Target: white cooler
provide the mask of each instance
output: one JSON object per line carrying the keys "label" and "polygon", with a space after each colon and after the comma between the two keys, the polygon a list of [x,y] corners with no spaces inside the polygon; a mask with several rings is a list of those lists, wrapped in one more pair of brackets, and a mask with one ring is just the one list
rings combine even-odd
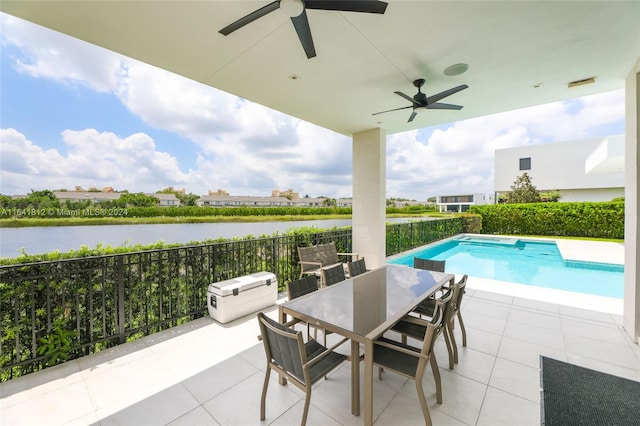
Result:
{"label": "white cooler", "polygon": [[208,311],[211,317],[221,323],[225,323],[261,309],[275,304],[277,300],[278,285],[276,275],[265,271],[210,284],[208,288]]}

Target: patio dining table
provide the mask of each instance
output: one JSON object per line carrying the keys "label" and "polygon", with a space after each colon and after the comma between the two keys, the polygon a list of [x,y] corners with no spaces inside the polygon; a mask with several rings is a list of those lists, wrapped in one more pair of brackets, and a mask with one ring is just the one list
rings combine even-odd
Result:
{"label": "patio dining table", "polygon": [[445,284],[454,280],[455,276],[451,274],[418,269],[397,265],[387,265],[285,303],[279,306],[280,322],[285,323],[288,315],[329,331],[351,339],[351,369],[352,373],[351,388],[351,407],[353,415],[360,416],[360,388],[359,384],[360,368],[360,344],[364,345],[364,425],[371,425],[373,421],[373,351],[374,341],[423,300],[433,294]]}

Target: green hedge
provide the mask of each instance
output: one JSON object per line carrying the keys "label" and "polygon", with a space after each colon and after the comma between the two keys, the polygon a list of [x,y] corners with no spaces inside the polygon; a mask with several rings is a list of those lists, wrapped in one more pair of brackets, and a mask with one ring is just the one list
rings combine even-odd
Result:
{"label": "green hedge", "polygon": [[482,216],[477,214],[465,213],[456,215],[462,220],[463,232],[466,233],[480,233],[482,229]]}
{"label": "green hedge", "polygon": [[624,202],[562,202],[554,203],[509,204],[471,206],[468,212],[482,216],[482,233],[489,234],[515,234],[561,236],[624,239]]}

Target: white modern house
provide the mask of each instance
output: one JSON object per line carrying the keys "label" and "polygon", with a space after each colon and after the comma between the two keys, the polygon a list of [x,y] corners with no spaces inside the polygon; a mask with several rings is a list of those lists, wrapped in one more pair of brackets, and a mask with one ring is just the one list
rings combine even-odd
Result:
{"label": "white modern house", "polygon": [[605,137],[502,149],[495,151],[495,190],[497,194],[509,192],[516,178],[526,173],[532,178],[532,182],[540,192],[556,190],[560,192],[560,201],[608,201],[617,197],[624,197],[625,186],[624,163],[624,151],[625,139],[623,134]]}
{"label": "white modern house", "polygon": [[453,212],[457,213],[466,212],[471,205],[495,204],[495,200],[493,194],[476,193],[471,194],[449,195],[437,196],[437,205],[440,212]]}

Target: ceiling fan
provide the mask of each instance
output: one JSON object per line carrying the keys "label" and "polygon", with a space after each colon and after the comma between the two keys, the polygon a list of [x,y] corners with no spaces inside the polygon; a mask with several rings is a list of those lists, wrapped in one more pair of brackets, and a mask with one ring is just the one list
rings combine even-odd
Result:
{"label": "ceiling fan", "polygon": [[315,49],[308,20],[305,9],[328,10],[384,14],[388,3],[383,1],[363,0],[276,0],[257,10],[241,18],[229,25],[218,32],[226,36],[244,26],[268,14],[275,10],[280,9],[290,17],[298,36],[307,56],[309,59],[316,56]]}
{"label": "ceiling fan", "polygon": [[421,91],[421,87],[425,84],[425,79],[418,79],[413,82],[414,86],[418,88],[418,92],[413,98],[399,91],[395,91],[394,93],[411,102],[412,105],[371,114],[374,115],[405,109],[414,108],[408,120],[409,123],[414,119],[418,112],[427,109],[438,109],[459,110],[463,108],[462,106],[437,102],[440,100],[467,88],[469,85],[463,84],[428,97]]}

